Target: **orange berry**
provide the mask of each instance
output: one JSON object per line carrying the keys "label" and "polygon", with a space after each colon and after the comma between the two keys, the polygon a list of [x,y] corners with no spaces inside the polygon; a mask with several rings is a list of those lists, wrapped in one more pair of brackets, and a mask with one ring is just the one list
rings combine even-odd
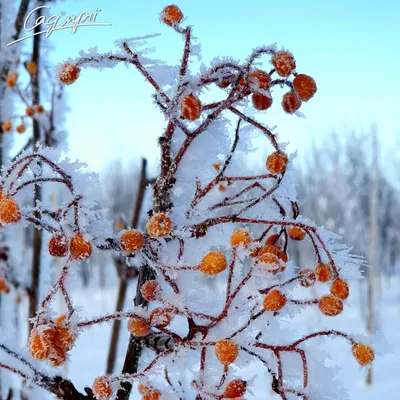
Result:
{"label": "orange berry", "polygon": [[242,246],[246,248],[250,245],[251,241],[251,237],[249,232],[248,231],[243,229],[240,229],[233,232],[230,238],[230,245],[233,247]]}
{"label": "orange berry", "polygon": [[338,298],[330,295],[327,295],[322,297],[319,301],[319,308],[322,313],[327,316],[335,316],[339,314],[343,311],[343,305],[342,301]]}
{"label": "orange berry", "polygon": [[279,237],[280,239],[280,235],[276,234],[272,234],[274,235],[269,236],[266,241],[266,244],[270,244],[279,246],[281,245],[280,242]]}
{"label": "orange berry", "polygon": [[164,308],[156,308],[151,312],[150,317],[150,322],[152,326],[155,326],[160,328],[164,328],[168,326],[171,322],[173,316],[171,310],[172,309]]}
{"label": "orange berry", "polygon": [[224,365],[228,365],[234,362],[238,356],[239,351],[239,347],[238,346],[234,341],[230,340],[221,340],[216,343],[215,348],[215,353],[218,360]]}
{"label": "orange berry", "polygon": [[16,84],[19,74],[16,72],[9,72],[7,75],[6,80],[6,84],[9,88],[13,88]]}
{"label": "orange berry", "polygon": [[332,275],[331,268],[326,264],[320,264],[316,266],[315,272],[318,282],[327,282],[331,280],[332,279]]}
{"label": "orange berry", "polygon": [[69,63],[64,63],[59,69],[58,74],[58,78],[60,82],[64,84],[69,85],[73,83],[78,79],[80,72],[80,68]]}
{"label": "orange berry", "polygon": [[230,382],[227,385],[223,394],[223,397],[227,398],[232,399],[243,396],[245,394],[247,385],[245,381],[239,379],[235,379]]}
{"label": "orange berry", "polygon": [[258,262],[261,263],[261,267],[262,271],[266,273],[270,273],[274,275],[280,272],[280,263],[279,259],[276,255],[269,253],[265,253],[260,255],[258,255],[257,258]]}
{"label": "orange berry", "polygon": [[7,294],[10,292],[10,288],[7,284],[4,279],[0,278],[0,293]]}
{"label": "orange berry", "polygon": [[231,83],[231,81],[230,80],[226,78],[222,78],[222,80],[217,83],[217,86],[223,89],[228,87]]}
{"label": "orange berry", "polygon": [[304,287],[309,287],[313,285],[315,283],[316,279],[315,273],[310,269],[301,269],[298,274],[302,276],[301,277],[300,284]]}
{"label": "orange berry", "polygon": [[272,254],[276,256],[278,255],[278,250],[277,246],[276,246],[272,244],[267,244],[261,248],[258,253],[258,256],[260,256],[267,253]]}
{"label": "orange berry", "polygon": [[50,327],[43,327],[39,329],[32,328],[28,343],[28,350],[30,354],[34,359],[41,360],[48,359],[52,345],[52,341],[54,336],[54,330]]}
{"label": "orange berry", "polygon": [[58,346],[53,345],[51,349],[49,357],[49,361],[51,362],[52,366],[57,367],[61,365],[66,361],[67,357],[66,351],[62,348]]}
{"label": "orange berry", "polygon": [[36,74],[37,70],[37,66],[36,62],[32,61],[26,63],[26,68],[30,75],[32,75]]}
{"label": "orange berry", "polygon": [[67,319],[67,316],[64,314],[56,318],[55,323],[56,326],[62,326]]}
{"label": "orange berry", "polygon": [[278,251],[278,254],[277,255],[279,259],[286,263],[287,261],[288,263],[288,256],[286,252],[282,251]]}
{"label": "orange berry", "polygon": [[201,103],[199,99],[194,95],[193,94],[189,94],[183,98],[181,105],[181,113],[183,117],[187,120],[192,121],[196,120],[200,117],[201,111]]}
{"label": "orange berry", "polygon": [[38,104],[36,105],[34,105],[34,109],[36,113],[40,114],[44,113],[44,107],[42,105]]}
{"label": "orange berry", "polygon": [[225,192],[226,191],[226,187],[224,185],[220,184],[218,188],[220,192]]}
{"label": "orange berry", "polygon": [[307,75],[303,74],[297,74],[293,81],[293,87],[300,99],[304,101],[308,101],[311,97],[313,97],[317,90],[317,88],[315,80],[311,77]]}
{"label": "orange berry", "polygon": [[352,350],[353,355],[361,366],[365,366],[371,363],[375,358],[374,352],[372,348],[364,344],[357,343],[353,345]]}
{"label": "orange berry", "polygon": [[21,219],[21,214],[20,209],[18,204],[15,200],[10,197],[6,196],[2,196],[0,199],[0,222],[4,224],[11,224],[19,222]]}
{"label": "orange berry", "polygon": [[302,228],[296,226],[292,226],[287,230],[288,235],[292,240],[301,241],[305,238],[306,234],[306,230],[305,232]]}
{"label": "orange berry", "polygon": [[249,79],[249,85],[256,93],[257,89],[265,90],[268,90],[270,86],[271,81],[271,77],[270,76],[267,72],[260,70],[255,70],[250,74]]}
{"label": "orange berry", "polygon": [[134,229],[130,230],[128,230],[123,232],[120,237],[120,242],[122,250],[127,254],[131,254],[141,250],[144,244],[144,239],[143,234]]}
{"label": "orange berry", "polygon": [[75,339],[75,337],[73,333],[70,328],[63,326],[56,326],[53,341],[53,345],[60,348],[65,351],[68,351],[72,349]]}
{"label": "orange berry", "polygon": [[31,117],[35,114],[35,112],[34,108],[30,107],[27,107],[26,110],[26,114]]}
{"label": "orange berry", "polygon": [[296,94],[292,92],[287,92],[283,97],[281,105],[286,113],[292,114],[300,108],[302,102],[301,102],[300,98]]}
{"label": "orange berry", "polygon": [[82,234],[78,233],[71,239],[70,244],[70,254],[72,259],[79,260],[84,260],[90,257],[92,250],[91,244],[83,238]]}
{"label": "orange berry", "polygon": [[143,384],[139,384],[138,387],[138,392],[142,395],[146,392],[150,390],[151,389],[147,386]]}
{"label": "orange berry", "polygon": [[147,223],[147,232],[150,237],[154,238],[158,238],[163,237],[167,235],[171,232],[172,228],[172,222],[170,218],[164,213],[156,213],[151,217]]}
{"label": "orange berry", "polygon": [[277,311],[284,307],[286,303],[286,297],[282,292],[277,289],[273,289],[269,291],[268,292],[264,299],[264,310],[267,311]]}
{"label": "orange berry", "polygon": [[258,110],[262,111],[263,110],[267,110],[272,104],[272,98],[264,94],[260,93],[254,93],[252,96],[252,103],[254,107]]}
{"label": "orange berry", "polygon": [[145,282],[142,286],[140,290],[142,295],[145,300],[150,301],[154,300],[158,297],[161,292],[161,287],[157,281],[153,280],[150,280]]}
{"label": "orange berry", "polygon": [[221,163],[216,163],[214,164],[213,165],[213,166],[216,171],[220,171],[221,167],[220,169],[221,165]]}
{"label": "orange berry", "polygon": [[64,257],[67,255],[68,251],[68,241],[65,235],[61,234],[55,234],[50,240],[48,246],[49,253],[51,256],[58,257]]}
{"label": "orange berry", "polygon": [[21,134],[25,132],[26,128],[27,127],[23,124],[19,124],[16,128],[16,131]]}
{"label": "orange berry", "polygon": [[286,169],[289,160],[286,154],[282,152],[274,152],[267,157],[266,166],[270,173],[274,175],[280,174],[284,172]]}
{"label": "orange berry", "polygon": [[223,271],[227,268],[227,264],[226,259],[223,253],[219,251],[212,251],[205,256],[201,261],[199,268],[200,271],[207,275],[216,275]]}
{"label": "orange berry", "polygon": [[175,5],[169,5],[164,8],[160,14],[160,17],[161,21],[170,26],[173,26],[180,23],[181,22],[183,18],[183,14],[179,8]]}
{"label": "orange berry", "polygon": [[285,51],[280,51],[276,53],[275,53],[272,59],[272,63],[278,74],[279,75],[283,77],[286,77],[290,75],[292,71],[296,68],[296,63],[294,58],[289,52]]}
{"label": "orange berry", "polygon": [[151,326],[145,321],[135,318],[130,318],[128,321],[128,329],[131,334],[138,337],[142,337],[147,335],[150,331],[151,330]]}
{"label": "orange berry", "polygon": [[349,295],[349,289],[348,285],[346,281],[342,279],[335,279],[332,284],[331,289],[331,294],[343,300],[347,299]]}
{"label": "orange berry", "polygon": [[155,389],[148,389],[143,395],[142,400],[157,400],[161,399],[161,397],[162,393],[159,390]]}
{"label": "orange berry", "polygon": [[1,125],[2,132],[10,132],[12,129],[12,125],[11,121],[7,121],[9,120],[5,121],[1,124]]}
{"label": "orange berry", "polygon": [[106,399],[111,397],[113,393],[113,392],[109,379],[105,376],[100,376],[102,377],[97,377],[94,381],[92,388],[93,393],[97,399]]}

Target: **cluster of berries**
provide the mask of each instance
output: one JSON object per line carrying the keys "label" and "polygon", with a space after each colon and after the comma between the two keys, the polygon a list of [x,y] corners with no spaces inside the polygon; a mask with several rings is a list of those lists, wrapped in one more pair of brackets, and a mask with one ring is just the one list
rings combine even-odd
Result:
{"label": "cluster of berries", "polygon": [[75,332],[71,329],[70,324],[65,315],[62,315],[54,321],[34,327],[31,331],[28,343],[28,351],[33,358],[39,360],[49,360],[52,366],[58,367],[64,363],[67,358],[67,354],[72,348],[76,338]]}

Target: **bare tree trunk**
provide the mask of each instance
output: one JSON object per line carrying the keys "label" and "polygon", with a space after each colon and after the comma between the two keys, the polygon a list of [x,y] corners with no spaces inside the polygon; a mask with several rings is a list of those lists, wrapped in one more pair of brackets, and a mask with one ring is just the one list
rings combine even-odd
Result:
{"label": "bare tree trunk", "polygon": [[[145,191],[149,182],[147,176],[147,159],[142,159],[141,171],[140,176],[139,186],[132,216],[131,225],[132,228],[137,228],[143,204]],[[106,373],[110,374],[114,372],[117,350],[119,337],[121,324],[121,320],[115,320],[113,323],[112,332],[108,356],[107,362]],[[116,307],[116,311],[122,311],[126,296],[128,283],[126,274],[125,272],[126,268],[125,264],[120,264],[116,269],[121,272],[119,273],[120,281]],[[120,262],[117,258],[114,262],[118,263]]]}

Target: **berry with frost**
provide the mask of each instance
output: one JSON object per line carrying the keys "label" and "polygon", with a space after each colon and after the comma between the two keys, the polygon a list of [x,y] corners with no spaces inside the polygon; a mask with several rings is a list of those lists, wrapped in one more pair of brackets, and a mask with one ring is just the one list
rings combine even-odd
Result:
{"label": "berry with frost", "polygon": [[0,200],[0,222],[3,224],[11,224],[16,223],[20,221],[22,216],[20,210],[18,203],[14,199],[10,197],[5,195],[1,195]]}
{"label": "berry with frost", "polygon": [[225,256],[222,252],[218,251],[213,251],[204,256],[200,263],[199,270],[203,273],[207,275],[212,275],[210,276],[216,275],[223,271],[227,268],[227,262]]}
{"label": "berry with frost", "polygon": [[161,293],[161,287],[157,281],[153,280],[150,280],[145,282],[142,286],[140,290],[143,297],[146,301],[150,301],[158,299],[157,298]]}
{"label": "berry with frost", "polygon": [[227,385],[225,389],[223,394],[223,398],[234,399],[239,397],[239,398],[245,394],[247,385],[246,382],[240,379],[235,379],[230,382]]}
{"label": "berry with frost", "polygon": [[298,274],[301,276],[300,283],[300,285],[304,287],[308,287],[312,286],[315,282],[316,280],[316,276],[314,272],[310,269],[301,269]]}
{"label": "berry with frost", "polygon": [[59,69],[58,74],[58,78],[60,82],[64,84],[69,85],[73,83],[78,79],[80,72],[80,68],[76,66],[69,63],[64,63]]}
{"label": "berry with frost", "polygon": [[240,229],[233,232],[230,238],[230,245],[233,247],[242,246],[246,248],[250,245],[251,241],[251,237],[249,232],[243,229]]}
{"label": "berry with frost", "polygon": [[335,279],[332,284],[331,289],[331,294],[343,300],[347,299],[349,295],[349,289],[348,285],[346,281],[342,279]]}
{"label": "berry with frost", "polygon": [[147,223],[147,232],[150,237],[154,238],[158,238],[163,237],[167,235],[171,232],[172,228],[172,222],[168,215],[164,213],[156,213],[151,217]]}
{"label": "berry with frost", "polygon": [[267,157],[266,166],[268,170],[271,174],[276,175],[283,173],[286,169],[289,160],[286,154],[282,152],[278,151],[271,154]]}
{"label": "berry with frost", "polygon": [[142,248],[144,244],[144,239],[143,234],[134,229],[132,229],[123,232],[120,237],[120,244],[123,251],[127,254],[132,254],[142,249]]}
{"label": "berry with frost", "polygon": [[68,241],[65,235],[61,234],[55,234],[50,240],[48,246],[49,253],[51,256],[58,257],[64,257],[67,255],[68,251]]}
{"label": "berry with frost", "polygon": [[7,121],[9,120],[5,121],[1,124],[1,125],[2,132],[10,132],[12,129],[12,125],[11,121]]}
{"label": "berry with frost", "polygon": [[83,235],[79,233],[72,237],[72,238],[70,242],[70,254],[72,259],[77,260],[84,260],[90,257],[92,251],[92,247],[90,243],[91,242],[86,241],[83,236]]}
{"label": "berry with frost", "polygon": [[183,18],[183,14],[179,8],[175,5],[169,5],[164,8],[160,14],[160,17],[161,21],[170,26],[173,26],[180,23],[181,22]]}
{"label": "berry with frost", "polygon": [[201,110],[201,103],[199,99],[194,95],[190,94],[186,96],[182,99],[181,106],[181,111],[182,117],[186,119],[187,120],[192,121],[196,120],[200,118]]}
{"label": "berry with frost", "polygon": [[230,340],[221,340],[216,343],[215,348],[215,353],[217,358],[223,365],[227,365],[231,364],[235,361],[238,356],[239,352],[239,348],[238,346],[234,341]]}
{"label": "berry with frost", "polygon": [[289,76],[296,67],[296,63],[294,58],[289,52],[285,51],[280,51],[276,53],[275,53],[271,61],[279,76],[285,77]]}
{"label": "berry with frost", "polygon": [[300,99],[297,95],[298,94],[291,92],[287,92],[289,93],[284,94],[281,105],[286,113],[292,114],[297,111],[300,107],[302,103]]}
{"label": "berry with frost", "polygon": [[254,93],[252,96],[252,103],[254,107],[256,109],[261,111],[266,110],[271,107],[272,103],[272,98],[264,94],[260,93]]}
{"label": "berry with frost", "polygon": [[128,320],[128,329],[130,333],[134,336],[138,337],[142,337],[147,335],[150,333],[151,327],[148,323],[140,319],[133,317]]}
{"label": "berry with frost", "polygon": [[318,264],[315,270],[315,274],[319,282],[329,282],[332,278],[332,272],[330,267],[326,264]]}
{"label": "berry with frost", "polygon": [[317,88],[315,80],[311,77],[307,75],[303,74],[297,74],[293,81],[293,87],[295,91],[301,100],[306,101],[307,101],[313,97],[317,90]]}
{"label": "berry with frost", "polygon": [[10,72],[7,74],[6,81],[6,85],[10,88],[16,87],[14,86],[16,85],[18,78],[18,73],[16,72]]}
{"label": "berry with frost", "polygon": [[26,130],[26,126],[23,124],[19,124],[18,126],[17,124],[16,131],[21,134],[25,132]]}
{"label": "berry with frost", "polygon": [[276,289],[271,289],[273,290],[268,291],[264,299],[264,310],[267,311],[277,311],[283,308],[285,305],[287,301],[286,297],[280,290]]}
{"label": "berry with frost", "polygon": [[373,361],[375,357],[373,349],[371,347],[364,344],[357,343],[353,345],[352,350],[353,355],[361,366],[365,366],[369,364]]}
{"label": "berry with frost", "polygon": [[100,376],[95,379],[92,388],[93,393],[98,400],[100,400],[107,399],[111,397],[113,393],[112,387],[109,380],[106,376]]}
{"label": "berry with frost", "polygon": [[327,295],[320,298],[318,305],[321,312],[326,316],[336,316],[340,314],[343,310],[343,305],[342,301],[338,298],[334,296],[330,295]]}

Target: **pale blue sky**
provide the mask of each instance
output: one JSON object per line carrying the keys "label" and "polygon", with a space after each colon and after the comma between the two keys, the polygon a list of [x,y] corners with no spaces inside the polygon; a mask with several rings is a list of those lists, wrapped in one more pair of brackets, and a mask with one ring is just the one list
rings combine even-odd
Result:
{"label": "pale blue sky", "polygon": [[[319,89],[315,98],[301,108],[308,118],[302,119],[284,114],[278,105],[280,99],[276,98],[276,106],[260,118],[271,126],[278,125],[281,138],[288,141],[303,154],[312,137],[323,137],[335,129],[345,134],[347,129],[369,128],[371,123],[377,122],[380,135],[386,147],[391,146],[400,132],[399,106],[400,36],[400,1],[396,0],[301,0],[272,1],[266,0],[229,1],[225,0],[185,0],[177,2],[186,17],[186,24],[194,25],[195,36],[201,40],[203,58],[207,61],[218,55],[231,56],[244,60],[254,46],[276,43],[292,51],[297,61],[297,70],[311,75],[316,79]],[[69,142],[72,155],[87,161],[92,168],[99,170],[104,161],[118,156],[129,157],[146,156],[155,160],[158,154],[156,140],[164,125],[163,117],[152,106],[151,91],[134,69],[121,66],[114,70],[98,71],[84,70],[79,80],[67,89],[71,111],[68,116]],[[101,50],[111,50],[115,39],[159,32],[163,35],[150,41],[157,49],[157,56],[170,62],[179,61],[182,45],[182,39],[169,28],[159,23],[158,12],[170,2],[155,0],[147,1],[127,0],[92,0],[88,1],[63,2],[52,8],[52,12],[64,11],[69,15],[84,11],[91,12],[101,7],[97,22],[111,22],[112,27],[80,28],[74,36],[68,31],[53,32],[51,42],[54,47],[52,58],[56,62],[76,56],[79,50],[98,45]],[[275,91],[278,96],[284,92]]]}

